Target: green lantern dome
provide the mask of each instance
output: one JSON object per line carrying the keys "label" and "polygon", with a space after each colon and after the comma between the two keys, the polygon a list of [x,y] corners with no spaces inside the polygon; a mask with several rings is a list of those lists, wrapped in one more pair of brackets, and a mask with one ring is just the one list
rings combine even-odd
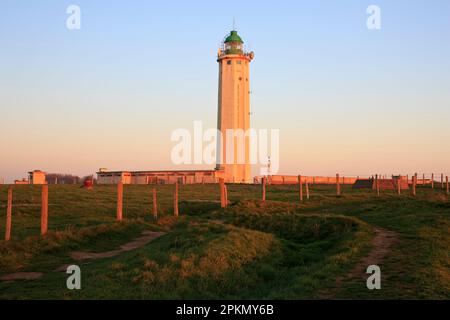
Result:
{"label": "green lantern dome", "polygon": [[237,42],[242,44],[243,43],[244,43],[240,36],[237,33],[237,31],[234,31],[234,30],[230,32],[229,36],[225,39],[224,43]]}

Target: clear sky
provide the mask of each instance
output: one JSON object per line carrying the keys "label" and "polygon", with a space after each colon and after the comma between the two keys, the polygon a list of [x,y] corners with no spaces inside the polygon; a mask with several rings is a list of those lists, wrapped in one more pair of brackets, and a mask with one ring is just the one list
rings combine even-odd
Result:
{"label": "clear sky", "polygon": [[[380,173],[450,172],[450,4],[448,0],[393,0],[221,1],[182,1],[42,0],[38,1],[2,0],[0,4],[0,176],[8,181],[23,177],[32,169],[82,175],[93,173],[100,167],[123,170],[177,169],[170,159],[172,129],[191,128],[194,120],[201,120],[209,127],[215,127],[217,114],[217,49],[223,38],[232,28],[233,20],[248,49],[256,53],[251,65],[252,107],[252,125],[256,128],[280,128],[280,174],[324,175],[338,172],[349,175]],[[81,7],[81,30],[69,31],[66,27],[66,9],[71,3]],[[381,8],[381,30],[368,30],[366,8],[373,3]]]}

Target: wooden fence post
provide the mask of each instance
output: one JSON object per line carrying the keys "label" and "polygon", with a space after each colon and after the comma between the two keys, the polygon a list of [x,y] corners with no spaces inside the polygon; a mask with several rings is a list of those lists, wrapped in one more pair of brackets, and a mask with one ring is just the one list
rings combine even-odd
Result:
{"label": "wooden fence post", "polygon": [[336,194],[339,196],[341,193],[341,191],[339,179],[339,174],[336,174]]}
{"label": "wooden fence post", "polygon": [[179,187],[178,180],[175,184],[174,197],[174,216],[178,217],[179,216],[178,199],[178,191]]}
{"label": "wooden fence post", "polygon": [[262,177],[262,201],[264,202],[266,199],[266,177]]}
{"label": "wooden fence post", "polygon": [[309,186],[308,180],[306,179],[305,183],[306,193],[306,197],[308,201],[310,199]]}
{"label": "wooden fence post", "polygon": [[446,194],[448,195],[450,194],[449,183],[449,179],[447,175],[446,178]]}
{"label": "wooden fence post", "polygon": [[419,174],[415,173],[414,178],[414,196],[416,196],[417,185],[418,181],[418,175]]}
{"label": "wooden fence post", "polygon": [[402,179],[398,178],[397,181],[397,194],[400,195],[401,195],[401,185],[400,180]]}
{"label": "wooden fence post", "polygon": [[224,208],[225,206],[225,199],[224,184],[224,180],[223,178],[219,178],[220,195],[221,204],[221,208]]}
{"label": "wooden fence post", "polygon": [[378,173],[376,176],[375,187],[377,192],[377,196],[380,196],[380,191],[379,182]]}
{"label": "wooden fence post", "polygon": [[157,193],[156,188],[153,188],[153,216],[156,221],[158,215],[157,208]]}
{"label": "wooden fence post", "polygon": [[228,197],[227,186],[228,185],[224,184],[224,194],[225,208],[228,206]]}
{"label": "wooden fence post", "polygon": [[298,177],[299,192],[299,196],[300,202],[303,202],[303,190],[302,177],[300,174]]}
{"label": "wooden fence post", "polygon": [[445,175],[441,174],[441,188],[444,189],[444,176]]}
{"label": "wooden fence post", "polygon": [[123,183],[121,180],[117,185],[117,203],[116,220],[118,221],[122,221],[123,217]]}
{"label": "wooden fence post", "polygon": [[41,204],[41,235],[45,235],[47,233],[48,229],[48,186],[49,185],[46,184],[42,185]]}
{"label": "wooden fence post", "polygon": [[416,196],[416,187],[417,179],[417,175],[415,175],[413,176],[412,187],[412,195],[415,196]]}
{"label": "wooden fence post", "polygon": [[425,186],[425,174],[423,174],[422,181],[422,185]]}
{"label": "wooden fence post", "polygon": [[6,226],[5,239],[5,241],[9,241],[11,236],[11,231],[12,211],[12,187],[8,187],[7,205]]}
{"label": "wooden fence post", "polygon": [[432,173],[431,178],[431,188],[434,189],[434,173]]}

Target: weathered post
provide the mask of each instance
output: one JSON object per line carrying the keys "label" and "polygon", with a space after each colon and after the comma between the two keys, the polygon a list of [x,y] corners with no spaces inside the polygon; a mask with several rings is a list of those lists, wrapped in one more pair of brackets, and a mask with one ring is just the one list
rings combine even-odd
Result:
{"label": "weathered post", "polygon": [[116,220],[118,221],[122,221],[123,217],[123,183],[121,180],[117,185],[117,203]]}
{"label": "weathered post", "polygon": [[444,176],[441,172],[441,188],[444,189]]}
{"label": "weathered post", "polygon": [[378,174],[376,174],[376,178],[374,179],[376,179],[375,183],[375,187],[377,192],[377,196],[380,196],[380,192],[379,181]]}
{"label": "weathered post", "polygon": [[449,183],[449,179],[447,175],[446,178],[446,194],[448,195],[450,194]]}
{"label": "weathered post", "polygon": [[156,188],[153,188],[153,216],[156,221],[158,215],[157,208],[157,193]]}
{"label": "weathered post", "polygon": [[419,174],[415,173],[414,178],[414,186],[413,190],[414,192],[414,196],[416,196],[416,192],[418,180],[418,175]]}
{"label": "weathered post", "polygon": [[223,178],[219,178],[220,195],[221,205],[222,208],[226,207],[225,206],[225,199],[224,184],[224,180]]}
{"label": "weathered post", "polygon": [[266,199],[266,177],[262,177],[262,201],[265,201]]}
{"label": "weathered post", "polygon": [[336,174],[336,192],[338,196],[341,194],[341,191],[339,179],[339,174]]}
{"label": "weathered post", "polygon": [[174,197],[174,216],[178,217],[179,216],[178,203],[178,193],[179,185],[178,180],[175,184]]}
{"label": "weathered post", "polygon": [[300,202],[303,202],[303,192],[302,177],[300,174],[298,177],[299,192],[299,196]]}
{"label": "weathered post", "polygon": [[434,173],[432,173],[431,178],[431,188],[434,189]]}
{"label": "weathered post", "polygon": [[228,206],[228,197],[227,186],[228,185],[224,184],[224,194],[225,208]]}
{"label": "weathered post", "polygon": [[423,174],[422,179],[422,186],[425,186],[425,174]]}
{"label": "weathered post", "polygon": [[306,193],[306,197],[308,201],[310,199],[309,184],[307,178],[305,182]]}
{"label": "weathered post", "polygon": [[5,239],[5,241],[9,241],[11,236],[11,231],[12,211],[12,187],[8,187],[7,205],[6,226]]}
{"label": "weathered post", "polygon": [[413,179],[412,182],[412,195],[415,196],[416,196],[416,187],[417,179],[417,175],[415,175],[411,178]]}
{"label": "weathered post", "polygon": [[397,178],[397,194],[400,195],[401,195],[401,187],[400,178],[401,177]]}
{"label": "weathered post", "polygon": [[42,185],[41,202],[41,235],[45,235],[47,233],[48,229],[48,186],[49,185],[46,184]]}

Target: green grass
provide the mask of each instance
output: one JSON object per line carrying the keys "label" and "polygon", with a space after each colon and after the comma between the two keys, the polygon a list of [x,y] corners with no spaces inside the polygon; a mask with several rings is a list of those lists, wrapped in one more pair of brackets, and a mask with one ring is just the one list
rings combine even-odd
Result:
{"label": "green grass", "polygon": [[[318,299],[322,298],[367,299],[450,299],[450,201],[441,189],[419,188],[415,198],[405,193],[399,196],[391,191],[383,192],[380,198],[372,192],[344,187],[342,196],[336,197],[333,186],[312,186],[310,200],[298,204],[298,192],[295,186],[268,186],[266,203],[260,201],[260,186],[246,185],[228,185],[230,205],[227,209],[220,209],[218,185],[192,185],[180,186],[180,218],[173,217],[172,186],[157,185],[160,218],[155,222],[152,217],[152,186],[127,185],[124,189],[124,223],[115,223],[116,186],[97,186],[90,192],[76,186],[50,185],[49,190],[49,234],[43,238],[39,236],[40,220],[40,188],[35,186],[14,186],[12,242],[0,241],[0,275],[22,271],[44,272],[43,278],[31,281],[0,282],[0,299],[99,299],[106,298],[129,299],[271,299]],[[399,240],[382,262],[382,290],[369,291],[361,279],[347,279],[337,288],[335,279],[345,276],[361,258],[371,251],[375,226],[398,232]],[[52,271],[62,265],[72,263],[70,251],[83,250],[101,252],[111,250],[139,236],[143,230],[164,231],[168,233],[143,247],[111,258],[79,263],[82,271],[82,290],[72,291],[65,288],[67,273]],[[0,231],[4,230],[7,188],[0,186]]]}

